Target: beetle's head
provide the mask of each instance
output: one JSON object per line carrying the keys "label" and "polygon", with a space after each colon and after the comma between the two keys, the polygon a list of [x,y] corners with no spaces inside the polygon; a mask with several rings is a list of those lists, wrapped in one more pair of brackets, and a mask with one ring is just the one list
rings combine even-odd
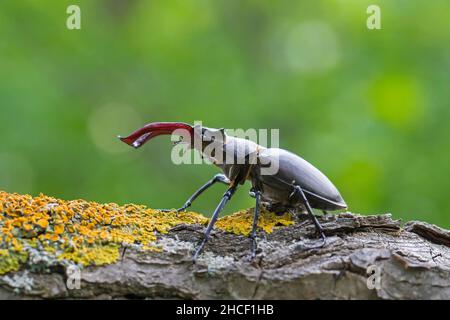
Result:
{"label": "beetle's head", "polygon": [[132,133],[132,134],[126,137],[119,137],[120,140],[129,145],[135,148],[138,148],[145,144],[146,142],[155,137],[161,135],[169,135],[173,134],[181,136],[184,140],[189,141],[193,141],[194,128],[192,126],[185,123],[177,122],[154,122],[148,124]]}
{"label": "beetle's head", "polygon": [[225,143],[226,139],[225,129],[223,128],[218,129],[205,127],[197,124],[193,128],[193,138],[194,136],[193,147],[199,151],[203,153],[207,146],[220,146]]}

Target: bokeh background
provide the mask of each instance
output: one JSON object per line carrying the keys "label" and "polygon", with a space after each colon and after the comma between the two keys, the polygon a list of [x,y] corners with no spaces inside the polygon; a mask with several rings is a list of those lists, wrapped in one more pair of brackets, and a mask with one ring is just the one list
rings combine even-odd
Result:
{"label": "bokeh background", "polygon": [[[450,227],[450,20],[450,2],[446,0],[323,0],[319,1],[225,0],[127,0],[40,0],[0,0],[0,190],[37,195],[41,192],[64,199],[83,198],[100,202],[137,203],[157,208],[179,207],[193,191],[218,171],[213,166],[173,165],[170,159],[171,145],[169,137],[159,137],[136,152],[115,139],[150,121],[203,121],[205,126],[233,128],[280,128],[281,147],[297,152],[326,173],[339,189],[353,212],[368,214],[390,212],[397,218],[423,220]],[[217,185],[193,205],[194,210],[210,215],[225,188]],[[66,9],[69,4],[81,5],[82,30],[67,30]],[[368,30],[366,8],[377,3],[382,9],[382,30]],[[226,214],[253,205],[246,185],[227,208]]]}

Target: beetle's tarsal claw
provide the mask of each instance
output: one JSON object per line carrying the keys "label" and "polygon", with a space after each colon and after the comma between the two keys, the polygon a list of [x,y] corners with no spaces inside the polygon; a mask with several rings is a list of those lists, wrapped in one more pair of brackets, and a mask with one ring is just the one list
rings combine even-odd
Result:
{"label": "beetle's tarsal claw", "polygon": [[321,235],[322,243],[319,247],[319,248],[323,248],[322,247],[326,246],[327,242],[327,240],[326,236],[322,233]]}
{"label": "beetle's tarsal claw", "polygon": [[251,243],[251,251],[249,256],[248,257],[248,261],[253,261],[256,256],[257,252],[257,243],[255,238],[253,236],[251,239],[250,237]]}
{"label": "beetle's tarsal claw", "polygon": [[197,248],[193,256],[193,261],[194,265],[199,256],[202,252],[205,245],[207,241],[206,237],[200,244]]}

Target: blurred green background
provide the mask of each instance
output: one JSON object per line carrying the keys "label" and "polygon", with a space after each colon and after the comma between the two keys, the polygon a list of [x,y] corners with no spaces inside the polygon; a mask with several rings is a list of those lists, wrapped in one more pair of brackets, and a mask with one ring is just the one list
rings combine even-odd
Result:
{"label": "blurred green background", "polygon": [[[147,122],[202,120],[205,126],[233,128],[280,128],[281,147],[299,154],[326,173],[339,189],[353,212],[368,214],[391,212],[395,218],[424,220],[450,228],[450,125],[450,2],[446,0],[324,0],[320,1],[224,0],[180,0],[176,1],[118,0],[55,1],[1,0],[0,5],[0,190],[36,195],[40,192],[66,199],[83,198],[100,202],[141,203],[156,208],[179,207],[193,191],[218,171],[213,166],[193,165],[175,166],[170,159],[171,145],[169,137],[159,137],[137,151],[119,142],[115,135],[125,135]],[[192,207],[209,216],[226,188],[216,185]],[[368,30],[366,8],[377,3],[382,9],[382,30]],[[71,3],[81,6],[82,30],[68,30],[66,9]],[[246,185],[227,208],[226,214],[253,205]]]}

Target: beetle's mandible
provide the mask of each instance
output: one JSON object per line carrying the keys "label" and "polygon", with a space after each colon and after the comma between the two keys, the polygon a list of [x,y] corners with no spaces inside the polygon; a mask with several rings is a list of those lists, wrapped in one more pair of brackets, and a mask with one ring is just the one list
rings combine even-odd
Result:
{"label": "beetle's mandible", "polygon": [[[250,140],[229,136],[225,133],[224,129],[217,129],[209,128],[199,125],[192,126],[182,122],[154,122],[146,125],[120,140],[135,148],[139,148],[149,140],[159,135],[182,134],[191,148],[195,148],[213,163],[222,170],[223,174],[218,174],[196,191],[177,212],[186,210],[196,198],[211,186],[218,182],[226,184],[228,188],[214,212],[205,232],[203,240],[196,249],[193,260],[195,262],[205,245],[220,213],[226,204],[232,197],[238,187],[248,181],[252,184],[250,195],[256,199],[252,229],[250,235],[252,243],[251,258],[256,255],[256,229],[261,204],[266,205],[269,210],[279,213],[290,211],[301,212],[306,211],[311,218],[325,245],[326,239],[322,227],[313,212],[313,208],[328,211],[346,209],[347,205],[337,189],[325,175],[312,165],[301,157],[283,149],[262,147]],[[266,167],[275,162],[277,166],[276,172],[268,174],[264,171]]]}

